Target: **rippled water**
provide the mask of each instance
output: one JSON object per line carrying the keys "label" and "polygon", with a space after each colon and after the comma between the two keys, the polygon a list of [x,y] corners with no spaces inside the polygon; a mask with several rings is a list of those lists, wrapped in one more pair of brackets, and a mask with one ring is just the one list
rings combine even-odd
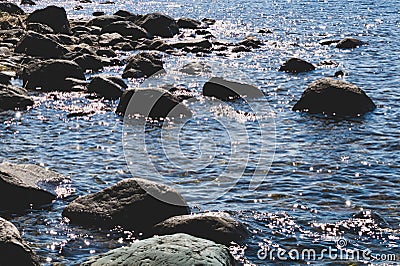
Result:
{"label": "rippled water", "polygon": [[[109,14],[122,8],[135,13],[160,11],[174,17],[213,18],[219,20],[210,30],[221,40],[236,41],[251,33],[266,42],[265,47],[250,53],[228,55],[224,57],[213,55],[207,58],[164,56],[167,71],[173,71],[193,60],[226,64],[226,72],[238,71],[261,89],[267,97],[255,103],[273,111],[267,120],[276,122],[276,149],[272,165],[257,165],[257,154],[246,166],[243,176],[251,176],[257,166],[268,175],[256,191],[248,191],[248,180],[240,181],[229,193],[209,203],[191,201],[193,210],[218,210],[228,212],[247,225],[253,236],[242,245],[230,247],[239,261],[252,264],[289,263],[268,257],[264,259],[256,256],[260,248],[292,250],[314,249],[318,252],[337,247],[337,240],[342,237],[348,241],[344,250],[372,250],[372,255],[387,254],[399,254],[400,234],[399,201],[400,149],[399,142],[400,100],[398,62],[400,58],[400,4],[396,1],[260,1],[174,1],[117,1],[115,5],[84,4],[56,1],[41,1],[36,8],[52,3],[65,6],[71,18],[89,16],[94,11],[104,11]],[[8,161],[36,163],[70,176],[77,195],[97,191],[131,175],[125,159],[122,142],[123,120],[112,112],[117,102],[97,103],[78,94],[53,96],[36,95],[37,106],[26,112],[1,114],[1,158]],[[45,263],[77,264],[90,256],[130,242],[141,235],[117,229],[112,231],[91,230],[62,223],[61,211],[72,198],[57,201],[45,210],[35,210],[9,217],[18,227]],[[346,120],[337,120],[293,112],[291,108],[309,83],[323,76],[331,76],[341,68],[346,74],[345,79],[363,88],[379,107],[362,118]],[[211,149],[207,139],[219,145],[214,163],[184,175],[186,182],[189,177],[204,179],[224,171],[230,148],[218,111],[210,114],[210,122],[204,123],[205,100],[196,95],[198,100],[187,104],[200,116],[198,123],[189,124],[182,132],[182,151],[189,157],[201,156],[201,148]],[[322,66],[311,73],[292,75],[276,71],[281,63],[291,56],[303,58],[315,64],[327,60],[336,61],[338,66]],[[256,149],[258,143],[268,143],[267,138],[260,138],[259,125],[233,115],[227,123],[232,132],[245,125]],[[346,37],[356,37],[370,44],[353,50],[338,50],[332,47],[318,45],[321,40]],[[154,162],[165,172],[170,167],[158,150],[157,129],[153,129],[146,138]],[[140,153],[129,153],[128,161],[138,175],[149,179],[151,174]],[[68,111],[83,107],[96,111],[94,115],[86,118],[67,118]],[[353,260],[333,260],[326,253],[321,260],[310,263],[332,265],[349,263]],[[362,210],[371,210],[383,219],[360,219],[351,217]],[[183,79],[180,83],[200,92],[202,83]],[[270,28],[274,33],[265,35],[257,34],[259,28]],[[369,257],[359,263],[382,263],[383,261]],[[107,68],[108,73],[121,74],[122,68]],[[236,103],[232,108],[246,110],[246,104]],[[172,174],[167,177],[177,183],[180,177]],[[74,5],[82,5],[84,10],[73,11]],[[305,263],[300,260],[289,264]]]}

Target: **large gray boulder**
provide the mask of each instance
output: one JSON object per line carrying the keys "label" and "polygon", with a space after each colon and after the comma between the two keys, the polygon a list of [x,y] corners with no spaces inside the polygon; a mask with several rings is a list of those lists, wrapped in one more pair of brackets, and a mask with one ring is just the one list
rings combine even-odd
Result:
{"label": "large gray boulder", "polygon": [[[127,229],[138,230],[145,230],[162,221],[173,216],[188,214],[189,210],[184,200],[178,192],[172,188],[168,186],[137,178],[131,178],[122,181],[113,186],[98,192],[77,198],[66,207],[63,212],[63,216],[68,218],[71,223],[100,227],[101,226],[107,227],[122,226]],[[177,205],[170,204],[157,198],[166,199],[170,202],[173,202]]]}
{"label": "large gray boulder", "polygon": [[228,266],[236,264],[227,247],[215,243],[209,240],[198,238],[185,234],[173,234],[175,235],[159,236],[139,241],[129,246],[116,249],[106,253],[91,258],[81,265],[88,266],[115,266],[145,265],[147,266],[170,265],[188,266],[199,265]]}
{"label": "large gray boulder", "polygon": [[232,100],[243,97],[251,98],[255,98],[262,97],[263,94],[257,87],[247,84],[231,81],[218,77],[212,77],[203,87],[203,95],[206,96],[214,97],[221,100],[225,101]]}
{"label": "large gray boulder", "polygon": [[57,33],[70,34],[71,32],[70,26],[65,9],[62,7],[53,6],[49,6],[43,9],[36,10],[29,15],[27,19],[26,18],[27,23],[40,23],[45,24],[52,28],[56,34]]}
{"label": "large gray boulder", "polygon": [[21,88],[15,87],[10,85],[6,85],[0,84],[0,111],[11,110],[16,110],[16,109],[20,110],[25,109],[29,106],[33,106],[34,102],[31,97],[28,96],[27,91]]}
{"label": "large gray boulder", "polygon": [[31,31],[24,35],[17,44],[15,48],[15,52],[24,54],[35,57],[50,58],[60,58],[67,54],[68,50],[55,40],[44,35]]}
{"label": "large gray boulder", "polygon": [[210,213],[206,213],[189,215],[175,216],[168,219],[154,226],[154,233],[160,235],[180,233],[185,233],[197,237],[211,240],[217,243],[229,245],[231,241],[240,242],[250,235],[247,230],[241,223],[234,219],[227,213],[212,212]]}
{"label": "large gray boulder", "polygon": [[139,115],[148,118],[156,119],[169,117],[170,118],[190,118],[192,115],[191,111],[182,103],[180,103],[179,99],[166,90],[162,89],[149,88],[147,89],[131,89],[124,92],[117,108],[116,113],[120,115],[134,116]]}
{"label": "large gray boulder", "polygon": [[141,27],[145,29],[150,33],[155,36],[168,37],[172,37],[175,35],[179,33],[179,27],[174,19],[168,16],[158,13],[152,13],[143,16],[139,18],[138,19],[135,23]]}
{"label": "large gray boulder", "polygon": [[4,210],[23,209],[33,207],[39,207],[42,205],[51,203],[58,196],[57,189],[58,185],[68,179],[62,175],[50,170],[48,170],[39,166],[30,164],[17,164],[5,162],[0,164],[0,209]]}
{"label": "large gray boulder", "polygon": [[371,99],[367,96],[365,92],[356,86],[347,82],[330,78],[323,78],[312,83],[308,86],[302,95],[301,99],[297,102],[293,108],[294,111],[304,111],[315,114],[318,113],[330,115],[345,116],[358,116],[374,110],[376,106]]}
{"label": "large gray boulder", "polygon": [[20,233],[16,227],[10,222],[0,217],[0,265],[20,265],[33,266],[40,265],[39,260],[35,253],[24,241],[21,237]]}

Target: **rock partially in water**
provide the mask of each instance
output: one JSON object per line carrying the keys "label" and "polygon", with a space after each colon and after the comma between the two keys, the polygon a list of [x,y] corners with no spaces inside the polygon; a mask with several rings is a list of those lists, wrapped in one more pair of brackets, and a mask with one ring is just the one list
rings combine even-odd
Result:
{"label": "rock partially in water", "polygon": [[294,111],[304,111],[315,114],[315,113],[319,113],[331,115],[346,116],[353,116],[362,115],[373,110],[377,107],[373,102],[365,93],[365,92],[356,86],[347,82],[330,78],[323,78],[312,83],[307,87],[299,101],[298,101],[293,108]]}
{"label": "rock partially in water", "polygon": [[56,33],[70,34],[71,32],[70,25],[65,9],[62,7],[53,6],[49,6],[43,9],[36,10],[29,15],[27,19],[27,23],[40,23],[45,24],[51,27],[54,31]]}
{"label": "rock partially in water", "polygon": [[[111,187],[105,189],[96,193],[79,197],[69,204],[63,211],[63,216],[68,218],[71,223],[99,227],[108,227],[121,226],[127,229],[138,230],[145,230],[162,221],[173,216],[188,214],[189,210],[185,201],[177,191],[170,187],[145,180],[136,178],[131,178],[122,181]],[[157,199],[156,197],[176,203],[178,205],[173,205]]]}
{"label": "rock partially in water", "polygon": [[21,8],[14,4],[6,1],[2,2],[0,2],[0,12],[4,12],[13,15],[24,15],[25,13]]}
{"label": "rock partially in water", "polygon": [[12,76],[9,75],[4,73],[0,72],[0,84],[7,85],[11,85],[11,80]]}
{"label": "rock partially in water", "polygon": [[53,34],[54,32],[54,30],[49,26],[45,24],[41,23],[30,23],[26,25],[26,30],[31,31],[42,34]]}
{"label": "rock partially in water", "polygon": [[124,70],[122,77],[125,78],[134,78],[149,77],[160,71],[164,70],[163,65],[161,58],[158,54],[152,53],[140,53],[136,55],[129,58],[127,65]]}
{"label": "rock partially in water", "polygon": [[207,49],[211,49],[212,47],[212,45],[210,41],[209,40],[201,39],[198,39],[194,40],[180,42],[172,43],[170,45],[174,48],[180,49],[188,47],[194,47]]}
{"label": "rock partially in water", "polygon": [[358,213],[353,215],[353,218],[356,219],[362,220],[366,220],[369,222],[367,223],[372,223],[377,225],[381,228],[390,228],[390,226],[386,220],[378,213],[372,210],[363,210]]}
{"label": "rock partially in water", "polygon": [[103,28],[115,22],[121,21],[125,21],[125,18],[120,16],[114,15],[105,15],[101,16],[98,16],[94,18],[87,23],[88,26],[94,26],[98,27]]}
{"label": "rock partially in water", "polygon": [[106,99],[114,100],[120,98],[123,92],[122,87],[117,83],[105,77],[98,76],[98,77],[93,78],[88,87],[88,92],[92,92],[96,94],[97,96],[102,97]]}
{"label": "rock partially in water", "polygon": [[241,45],[245,47],[252,48],[259,48],[263,45],[264,45],[262,41],[253,36],[249,36],[247,37],[238,43],[238,45]]}
{"label": "rock partially in water", "polygon": [[36,208],[50,203],[57,198],[57,185],[66,180],[67,178],[55,172],[36,165],[28,164],[17,164],[5,162],[5,163],[0,164],[0,209],[4,210],[27,209],[31,207]]}
{"label": "rock partially in water", "polygon": [[43,91],[71,91],[71,82],[66,81],[67,78],[73,78],[85,81],[84,71],[82,69],[79,65],[73,62],[65,60],[49,60],[47,61],[37,62],[33,62],[23,69],[22,73],[19,74],[20,78],[23,79],[23,83],[26,88],[33,90],[40,89]]}
{"label": "rock partially in water", "polygon": [[151,266],[162,265],[176,265],[185,266],[202,265],[225,266],[236,265],[227,247],[213,242],[209,240],[198,238],[185,234],[173,234],[175,235],[158,236],[133,243],[129,246],[116,249],[106,253],[91,258],[81,265],[89,266],[90,265],[95,266],[107,265],[111,266],[115,265],[147,265]]}
{"label": "rock partially in water", "polygon": [[166,90],[162,89],[132,89],[124,92],[122,96],[116,111],[117,114],[122,115],[134,116],[138,115],[150,118],[156,119],[169,117],[170,118],[185,118],[193,116],[191,112],[184,104],[180,103],[179,99]]}
{"label": "rock partially in water", "polygon": [[200,28],[201,24],[201,22],[190,18],[180,18],[177,22],[177,24],[179,27],[180,28],[192,29],[196,29]]}
{"label": "rock partially in water", "polygon": [[173,36],[178,34],[179,32],[179,27],[174,19],[166,15],[165,15],[158,13],[152,13],[143,16],[136,21],[135,23],[141,27],[145,29],[150,33],[155,36],[168,37],[173,37]]}
{"label": "rock partially in water", "polygon": [[98,57],[93,55],[87,54],[76,57],[73,61],[77,64],[84,70],[88,70],[97,71],[103,69],[104,65],[101,59],[101,58]]}
{"label": "rock partially in water", "polygon": [[279,71],[289,72],[294,73],[298,73],[311,71],[316,69],[314,65],[301,59],[295,58],[291,58],[285,62],[280,68]]}
{"label": "rock partially in water", "polygon": [[336,48],[345,49],[357,48],[358,47],[366,44],[366,43],[360,40],[353,38],[346,38],[342,40],[336,45]]}
{"label": "rock partially in water", "polygon": [[233,241],[238,242],[242,241],[250,235],[247,229],[239,222],[226,213],[214,212],[216,213],[205,213],[199,214],[178,216],[172,217],[154,226],[154,233],[160,235],[180,233],[190,234],[191,235],[197,237],[211,240],[217,243],[228,245]]}
{"label": "rock partially in water", "polygon": [[27,93],[24,89],[15,87],[10,85],[6,85],[0,84],[0,111],[11,110],[21,110],[25,109],[29,106],[31,106],[34,104],[33,100],[29,97]]}
{"label": "rock partially in water", "polygon": [[22,238],[18,229],[10,222],[0,217],[0,265],[14,265],[39,266],[40,264],[39,259],[35,253],[25,242]]}
{"label": "rock partially in water", "polygon": [[207,63],[199,62],[192,62],[183,66],[180,70],[180,72],[191,75],[200,75],[210,73],[212,73],[211,67],[206,64]]}
{"label": "rock partially in water", "polygon": [[33,1],[31,0],[21,0],[21,5],[25,5],[32,6],[37,4]]}
{"label": "rock partially in water", "polygon": [[17,44],[15,50],[16,53],[20,53],[35,57],[50,58],[62,58],[69,51],[56,41],[53,39],[41,34],[30,31],[24,36],[21,39]]}
{"label": "rock partially in water", "polygon": [[133,22],[129,21],[118,21],[110,24],[102,28],[102,33],[118,33],[125,37],[129,37],[129,39],[136,40],[143,38],[149,38],[150,34],[144,29],[134,24]]}
{"label": "rock partially in water", "polygon": [[226,101],[244,97],[251,98],[258,98],[263,96],[262,92],[256,87],[252,85],[230,81],[224,79],[219,77],[212,77],[203,87],[203,95],[206,96],[214,97],[221,100]]}

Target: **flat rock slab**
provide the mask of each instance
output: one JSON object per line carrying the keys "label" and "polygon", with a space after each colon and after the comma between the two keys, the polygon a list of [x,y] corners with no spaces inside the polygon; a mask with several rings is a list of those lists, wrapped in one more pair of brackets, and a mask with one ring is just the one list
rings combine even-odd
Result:
{"label": "flat rock slab", "polygon": [[370,98],[366,94],[366,93],[355,85],[347,82],[330,78],[323,78],[312,83],[308,86],[302,95],[301,99],[297,102],[293,108],[294,111],[303,111],[315,114],[319,113],[323,114],[341,116],[358,116],[374,110],[376,106]]}
{"label": "flat rock slab", "polygon": [[58,196],[57,189],[59,184],[67,179],[65,176],[39,166],[30,164],[17,164],[5,162],[0,164],[0,208],[3,210],[7,210],[20,209],[32,207],[37,207],[42,205],[51,203]]}
{"label": "flat rock slab", "polygon": [[234,219],[227,213],[212,212],[210,213],[206,213],[190,215],[174,216],[154,226],[154,233],[160,235],[179,233],[189,234],[193,236],[211,240],[217,243],[229,245],[231,241],[240,242],[250,235],[246,228],[238,221]]}
{"label": "flat rock slab", "polygon": [[28,266],[33,265],[40,265],[38,258],[32,249],[25,243],[21,237],[20,233],[16,227],[10,222],[0,217],[0,265],[24,265]]}
{"label": "flat rock slab", "polygon": [[197,265],[229,266],[234,265],[234,261],[227,247],[215,243],[209,240],[198,238],[185,234],[175,234],[173,235],[161,236],[139,241],[129,246],[116,249],[106,253],[91,258],[81,265],[101,266],[106,265],[110,266],[117,265],[145,265],[149,266],[168,265],[192,266]]}
{"label": "flat rock slab", "polygon": [[[77,198],[66,207],[63,212],[63,216],[68,218],[71,223],[101,227],[123,226],[124,228],[138,230],[150,228],[160,222],[173,216],[188,214],[189,210],[186,203],[179,193],[172,188],[167,186],[142,179],[136,178],[131,178],[122,181],[113,186],[98,192]],[[178,205],[173,205],[156,198],[165,199],[169,202],[173,202]]]}

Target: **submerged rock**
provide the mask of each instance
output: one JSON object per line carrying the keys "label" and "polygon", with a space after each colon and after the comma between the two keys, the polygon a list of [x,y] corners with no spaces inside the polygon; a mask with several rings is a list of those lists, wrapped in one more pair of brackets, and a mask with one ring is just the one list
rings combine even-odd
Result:
{"label": "submerged rock", "polygon": [[92,92],[96,94],[97,96],[113,100],[117,99],[122,96],[123,91],[121,86],[117,83],[112,80],[105,77],[101,77],[100,76],[93,78],[88,87],[88,92]]}
{"label": "submerged rock", "polygon": [[158,236],[136,242],[126,247],[118,248],[91,258],[81,265],[107,265],[111,266],[115,265],[147,265],[151,266],[162,265],[177,265],[184,266],[203,265],[226,266],[235,265],[234,260],[230,254],[229,249],[222,245],[217,244],[209,240],[198,238],[185,234],[173,234],[175,235]]}
{"label": "submerged rock", "polygon": [[336,48],[345,49],[347,49],[356,48],[365,44],[367,44],[366,43],[360,40],[353,38],[346,38],[342,40],[336,45]]}
{"label": "submerged rock", "polygon": [[282,71],[294,73],[298,73],[311,71],[316,69],[315,66],[301,59],[295,58],[291,58],[285,62],[280,68],[279,71]]}
{"label": "submerged rock", "polygon": [[177,34],[179,33],[179,27],[174,19],[168,16],[158,13],[153,13],[145,15],[144,16],[138,19],[135,23],[146,30],[153,35],[157,36],[166,37],[172,37]]}
{"label": "submerged rock", "polygon": [[203,87],[203,95],[217,98],[224,101],[231,100],[243,97],[253,98],[257,98],[263,96],[262,92],[256,87],[248,84],[240,83],[226,80],[222,78],[216,77],[212,77]]}
{"label": "submerged rock", "polygon": [[117,108],[116,113],[120,115],[126,115],[133,116],[138,115],[154,119],[170,117],[171,118],[176,118],[191,117],[192,113],[184,104],[180,103],[179,99],[166,90],[162,89],[132,89],[124,92]]}
{"label": "submerged rock", "polygon": [[31,106],[34,104],[33,100],[29,97],[27,93],[24,89],[15,87],[10,85],[6,85],[0,84],[0,111],[9,110],[16,110],[16,109],[20,110],[25,109],[29,106]]}
{"label": "submerged rock", "polygon": [[36,10],[29,15],[27,19],[27,23],[40,23],[45,24],[51,27],[55,33],[71,34],[70,24],[68,20],[66,12],[64,8],[55,6],[49,6],[43,9]]}
{"label": "submerged rock", "polygon": [[239,222],[235,220],[229,215],[225,213],[202,213],[204,214],[185,215],[172,217],[154,226],[154,233],[160,235],[179,233],[189,234],[193,236],[211,240],[217,243],[228,245],[232,241],[238,242],[243,240],[250,235],[245,227]]}
{"label": "submerged rock", "polygon": [[0,265],[17,265],[36,266],[40,265],[39,259],[34,252],[25,242],[22,238],[18,229],[10,222],[0,217]]}
{"label": "submerged rock", "polygon": [[53,39],[41,34],[34,32],[30,31],[24,36],[21,39],[17,44],[15,50],[16,53],[22,53],[30,56],[46,58],[60,58],[64,56],[69,51]]}
{"label": "submerged rock", "polygon": [[330,115],[347,116],[354,116],[361,115],[374,110],[376,106],[370,98],[365,93],[365,92],[356,86],[347,82],[330,78],[323,78],[312,83],[307,87],[299,101],[294,105],[293,110],[298,111],[305,111],[311,113],[321,113]]}
{"label": "submerged rock", "polygon": [[[141,230],[149,228],[158,223],[170,217],[178,215],[188,214],[189,211],[185,201],[177,191],[167,186],[142,179],[134,178],[130,178],[122,181],[113,186],[92,194],[79,197],[69,204],[63,211],[63,216],[68,218],[71,223],[100,227],[104,226],[106,227],[121,226],[127,229]],[[155,197],[168,200],[179,205],[173,205],[160,200]]]}
{"label": "submerged rock", "polygon": [[0,165],[0,209],[2,210],[27,209],[31,207],[39,207],[42,205],[51,203],[57,197],[56,186],[67,178],[55,172],[36,165],[28,164],[15,164],[6,162],[1,164]]}
{"label": "submerged rock", "polygon": [[140,53],[130,58],[129,57],[127,65],[124,70],[122,77],[125,78],[134,78],[149,77],[153,75],[158,72],[163,70],[163,63],[160,56],[156,54],[152,53]]}

